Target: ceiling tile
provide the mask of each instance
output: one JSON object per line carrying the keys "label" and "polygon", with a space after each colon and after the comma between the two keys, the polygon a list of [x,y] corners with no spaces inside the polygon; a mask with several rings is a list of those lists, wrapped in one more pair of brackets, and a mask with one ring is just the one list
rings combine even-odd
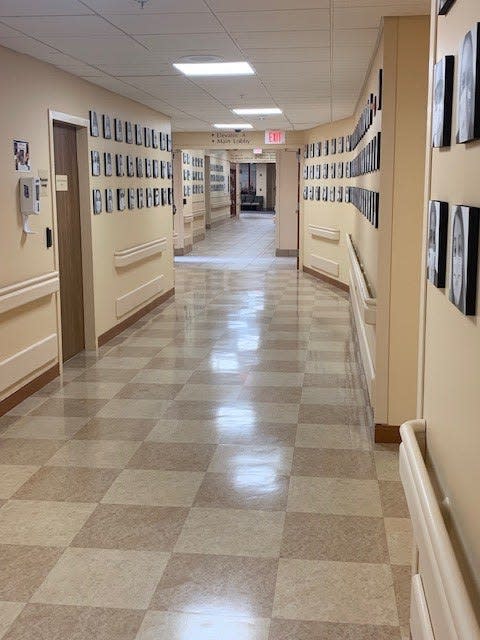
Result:
{"label": "ceiling tile", "polygon": [[316,31],[303,31],[300,36],[297,31],[257,32],[251,32],[233,33],[232,36],[242,49],[255,48],[268,48],[266,49],[285,47],[283,48],[298,47],[300,43],[305,47],[330,47],[330,32],[327,30],[318,30]]}
{"label": "ceiling tile", "polygon": [[[313,9],[328,9],[330,5],[330,0],[299,0],[296,2],[293,0],[242,0],[240,8],[244,11],[267,11]],[[211,8],[216,12],[238,12],[240,3],[236,0],[210,0],[209,3]]]}
{"label": "ceiling tile", "polygon": [[135,0],[84,0],[84,4],[101,13],[116,14],[143,14],[166,13],[210,12],[208,8],[202,0],[149,0],[142,10]]}
{"label": "ceiling tile", "polygon": [[244,50],[248,60],[255,64],[259,62],[266,63],[287,63],[300,62],[304,63],[313,62],[321,62],[330,60],[330,47],[292,47],[286,48],[280,47],[271,49],[263,48],[248,48]]}
{"label": "ceiling tile", "polygon": [[141,12],[135,15],[119,14],[105,14],[108,19],[115,25],[130,34],[136,35],[161,34],[194,34],[224,32],[221,26],[214,16],[208,13],[173,13],[147,14]]}
{"label": "ceiling tile", "polygon": [[28,17],[3,18],[4,23],[23,32],[36,37],[49,36],[84,36],[107,35],[120,35],[120,32],[108,22],[102,18],[97,16],[85,15],[87,16],[75,16],[74,19],[70,16]]}
{"label": "ceiling tile", "polygon": [[84,4],[75,0],[0,0],[0,16],[30,16],[35,15],[39,16],[54,15],[84,15],[93,13]]}
{"label": "ceiling tile", "polygon": [[122,36],[98,37],[62,37],[46,36],[42,38],[43,41],[61,51],[90,64],[113,64],[130,63],[134,62],[136,58],[145,59],[148,54],[144,47],[127,36],[121,35]]}
{"label": "ceiling tile", "polygon": [[283,31],[302,31],[311,29],[313,24],[320,29],[330,29],[330,14],[328,9],[317,9],[303,10],[296,8],[295,10],[287,11],[276,10],[274,11],[244,11],[228,13],[217,13],[218,17],[228,31],[237,33],[242,32]]}
{"label": "ceiling tile", "polygon": [[150,50],[154,52],[160,51],[185,50],[189,54],[209,52],[213,49],[218,51],[222,51],[224,56],[233,56],[232,61],[241,60],[242,57],[238,48],[232,42],[231,38],[225,33],[213,33],[209,34],[180,34],[139,36],[135,38]]}

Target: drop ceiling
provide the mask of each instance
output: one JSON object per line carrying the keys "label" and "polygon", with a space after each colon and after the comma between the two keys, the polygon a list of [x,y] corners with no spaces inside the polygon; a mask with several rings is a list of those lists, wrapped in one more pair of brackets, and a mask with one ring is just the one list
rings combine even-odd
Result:
{"label": "drop ceiling", "polygon": [[[236,107],[280,107],[284,114],[266,118],[247,118],[258,129],[273,128],[304,129],[352,114],[376,42],[381,16],[428,14],[431,0],[149,0],[142,10],[136,0],[0,0],[0,44],[50,63],[68,72],[154,108],[172,117],[173,131],[193,131],[210,130],[214,122],[242,121],[230,111]],[[182,57],[196,54],[212,54],[226,61],[248,60],[255,69],[256,76],[235,78],[186,78],[171,66]]]}

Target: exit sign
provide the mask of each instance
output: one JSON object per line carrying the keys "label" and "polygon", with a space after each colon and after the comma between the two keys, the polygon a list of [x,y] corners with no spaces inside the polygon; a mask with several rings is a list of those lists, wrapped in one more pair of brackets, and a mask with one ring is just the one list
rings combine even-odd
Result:
{"label": "exit sign", "polygon": [[265,144],[278,144],[280,145],[285,144],[285,131],[279,130],[265,130]]}

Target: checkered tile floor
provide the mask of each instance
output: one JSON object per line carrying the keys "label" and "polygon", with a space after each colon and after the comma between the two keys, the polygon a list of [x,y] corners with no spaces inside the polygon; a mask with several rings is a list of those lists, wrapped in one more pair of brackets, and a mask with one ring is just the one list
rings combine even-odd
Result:
{"label": "checkered tile floor", "polygon": [[273,258],[274,221],[253,216],[234,221],[210,232],[190,256],[177,261],[176,299],[155,311],[96,353],[84,352],[66,364],[63,381],[56,380],[0,420],[0,637],[9,640],[393,640],[407,636],[410,547],[410,525],[397,469],[397,452],[394,447],[372,445],[370,415],[353,344],[347,298],[336,290],[295,271],[295,260]]}

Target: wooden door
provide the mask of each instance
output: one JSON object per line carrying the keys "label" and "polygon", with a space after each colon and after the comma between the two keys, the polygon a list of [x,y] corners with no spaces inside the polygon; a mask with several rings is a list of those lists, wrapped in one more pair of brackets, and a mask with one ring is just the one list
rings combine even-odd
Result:
{"label": "wooden door", "polygon": [[60,286],[62,337],[63,361],[67,360],[84,349],[85,344],[84,325],[83,281],[79,189],[77,158],[76,131],[74,127],[54,122],[54,152],[56,176],[63,176],[57,183],[56,199]]}
{"label": "wooden door", "polygon": [[230,196],[231,200],[230,205],[230,213],[231,217],[235,217],[237,214],[237,169],[236,164],[230,164]]}

